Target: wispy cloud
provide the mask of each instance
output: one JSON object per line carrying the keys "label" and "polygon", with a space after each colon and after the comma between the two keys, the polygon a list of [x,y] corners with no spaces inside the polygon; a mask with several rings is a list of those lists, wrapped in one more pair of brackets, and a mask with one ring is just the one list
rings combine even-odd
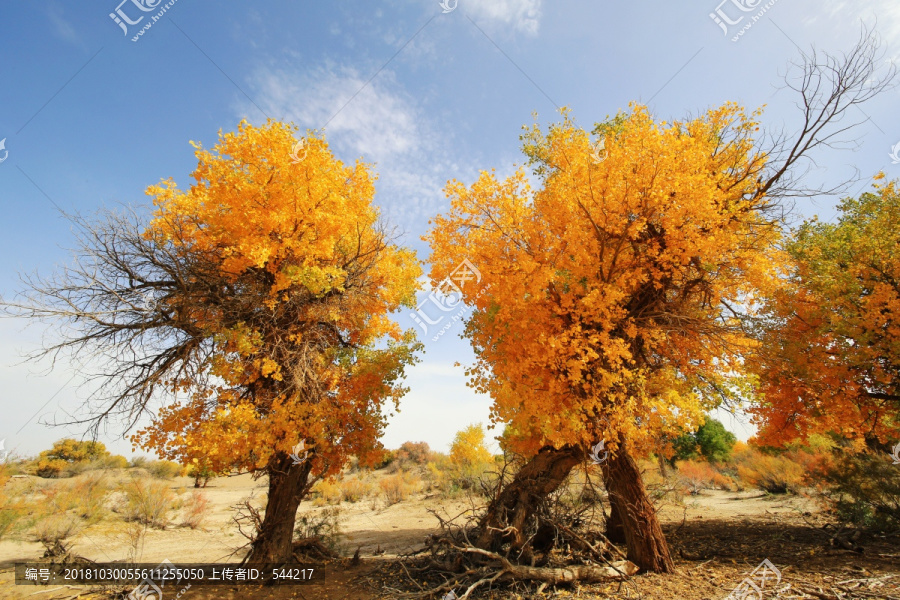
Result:
{"label": "wispy cloud", "polygon": [[65,19],[64,14],[64,8],[56,3],[47,4],[45,11],[53,26],[55,33],[62,39],[80,47],[84,47],[84,42],[70,22]]}
{"label": "wispy cloud", "polygon": [[818,20],[818,14],[822,14],[831,21],[836,31],[845,31],[854,35],[859,31],[846,26],[854,21],[864,22],[870,26],[874,26],[889,46],[887,50],[891,56],[897,57],[900,51],[894,42],[900,38],[900,4],[893,0],[874,0],[864,3],[855,2],[851,0],[823,0],[820,13],[809,15],[808,21],[815,24]]}
{"label": "wispy cloud", "polygon": [[518,30],[532,35],[538,32],[541,15],[542,0],[476,0],[468,2],[464,5],[464,10],[475,19],[511,26]]}
{"label": "wispy cloud", "polygon": [[[347,161],[362,157],[366,162],[375,163],[380,179],[378,201],[394,222],[409,225],[413,221],[427,220],[443,199],[442,187],[447,178],[446,171],[455,166],[440,159],[442,137],[437,134],[422,107],[397,82],[392,72],[385,70],[367,84],[370,75],[364,75],[358,69],[342,66],[330,66],[302,72],[285,68],[264,67],[257,70],[251,80],[252,95],[267,114],[279,119],[294,122],[300,129],[322,129],[333,148]],[[244,114],[255,114],[247,105],[238,108]]]}

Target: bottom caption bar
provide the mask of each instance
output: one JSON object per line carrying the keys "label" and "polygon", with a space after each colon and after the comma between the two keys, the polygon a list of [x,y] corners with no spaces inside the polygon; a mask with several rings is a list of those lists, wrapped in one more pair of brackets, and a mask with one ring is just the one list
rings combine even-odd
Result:
{"label": "bottom caption bar", "polygon": [[204,563],[175,564],[167,560],[159,564],[129,563],[94,563],[74,565],[64,565],[40,563],[15,563],[15,585],[137,585],[135,592],[143,590],[136,598],[143,598],[149,593],[160,590],[163,586],[206,585],[276,584],[291,585],[310,583],[314,576],[314,568],[299,564],[218,564]]}

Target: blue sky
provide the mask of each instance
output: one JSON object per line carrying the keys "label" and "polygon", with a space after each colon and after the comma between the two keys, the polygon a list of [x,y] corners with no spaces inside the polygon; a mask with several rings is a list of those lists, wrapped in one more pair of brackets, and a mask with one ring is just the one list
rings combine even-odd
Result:
{"label": "blue sky", "polygon": [[[858,36],[860,20],[877,25],[891,59],[900,49],[900,6],[892,0],[875,0],[861,5],[842,0],[752,0],[610,3],[564,0],[446,0],[386,1],[216,3],[202,0],[176,0],[153,22],[166,3],[158,0],[85,0],[76,4],[52,0],[40,3],[6,2],[0,6],[0,119],[0,202],[3,216],[0,226],[0,295],[11,299],[20,288],[19,273],[48,272],[71,259],[72,231],[56,209],[89,214],[101,206],[146,204],[145,187],[170,176],[185,188],[196,161],[189,140],[212,146],[219,130],[232,131],[243,117],[258,125],[268,118],[292,120],[301,128],[321,128],[340,159],[373,161],[380,176],[376,200],[424,260],[429,252],[420,239],[431,217],[447,207],[442,189],[448,178],[471,182],[481,168],[510,173],[521,160],[518,137],[523,125],[556,121],[558,107],[569,106],[577,122],[586,128],[637,101],[646,103],[660,120],[684,117],[731,99],[751,108],[767,104],[763,124],[790,129],[798,122],[793,96],[779,87],[788,62],[813,45],[828,52],[848,49]],[[42,330],[8,318],[0,323],[0,439],[19,454],[34,454],[62,436],[82,434],[79,428],[48,428],[45,423],[65,420],[76,411],[87,391],[77,389],[78,371],[65,363],[48,373],[45,365],[21,364],[21,355],[39,346]],[[444,451],[455,432],[471,422],[487,421],[489,400],[470,391],[456,362],[468,363],[473,355],[455,329],[435,342],[426,341],[426,354],[407,379],[411,390],[383,439],[392,448],[407,440],[423,440]],[[866,105],[857,150],[820,153],[809,182],[834,184],[858,173],[866,178],[883,169],[889,177],[900,176],[888,153],[900,139],[896,89]],[[800,213],[832,218],[835,198],[821,198],[798,205]],[[129,454],[130,446],[112,426],[103,440],[117,452]],[[731,20],[744,19],[724,32],[710,16],[717,8]],[[730,40],[764,6],[771,6],[736,42]],[[133,23],[125,31],[109,16],[117,11]],[[749,431],[739,421],[728,422],[744,438]]]}

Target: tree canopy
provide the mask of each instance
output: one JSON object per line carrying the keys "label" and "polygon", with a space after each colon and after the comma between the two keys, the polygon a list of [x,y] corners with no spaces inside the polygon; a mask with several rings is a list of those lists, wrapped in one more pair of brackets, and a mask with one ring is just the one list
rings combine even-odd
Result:
{"label": "tree canopy", "polygon": [[804,440],[813,433],[837,432],[850,439],[872,439],[883,443],[900,435],[900,281],[900,195],[897,182],[876,183],[873,191],[840,202],[837,222],[826,223],[814,218],[805,222],[788,241],[787,250],[792,260],[790,274],[768,299],[761,335],[763,340],[752,362],[760,377],[760,402],[753,410],[763,444],[779,445],[795,439]]}
{"label": "tree canopy", "polygon": [[483,172],[471,187],[454,181],[446,189],[452,204],[449,212],[434,219],[427,239],[433,248],[431,278],[438,282],[465,258],[477,266],[490,293],[477,295],[471,283],[462,291],[475,308],[465,332],[476,352],[476,363],[467,372],[472,386],[493,397],[492,420],[511,425],[507,441],[532,454],[543,446],[592,445],[602,438],[613,453],[620,439],[649,446],[661,432],[701,422],[702,409],[741,387],[742,356],[755,342],[743,328],[740,313],[748,310],[747,298],[772,285],[781,255],[774,249],[781,236],[778,222],[768,214],[770,204],[760,184],[767,157],[754,149],[755,118],[730,102],[688,122],[656,123],[643,105],[596,127],[605,147],[601,154],[586,133],[567,118],[544,133],[535,126],[523,135],[524,150],[541,186],[533,190],[523,168],[501,182],[493,172]]}

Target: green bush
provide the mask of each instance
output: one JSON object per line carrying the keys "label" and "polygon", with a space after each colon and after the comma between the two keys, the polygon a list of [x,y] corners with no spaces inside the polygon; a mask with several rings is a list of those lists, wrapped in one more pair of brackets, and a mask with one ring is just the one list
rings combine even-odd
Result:
{"label": "green bush", "polygon": [[732,450],[736,442],[736,437],[732,433],[725,429],[724,425],[718,420],[709,418],[705,421],[695,434],[695,438],[702,456],[711,462],[722,462],[726,461],[730,458]]}
{"label": "green bush", "polygon": [[837,460],[825,475],[826,499],[835,511],[839,519],[843,522],[880,531],[892,531],[900,527],[900,469],[887,454],[865,454],[856,456],[846,455]]}

